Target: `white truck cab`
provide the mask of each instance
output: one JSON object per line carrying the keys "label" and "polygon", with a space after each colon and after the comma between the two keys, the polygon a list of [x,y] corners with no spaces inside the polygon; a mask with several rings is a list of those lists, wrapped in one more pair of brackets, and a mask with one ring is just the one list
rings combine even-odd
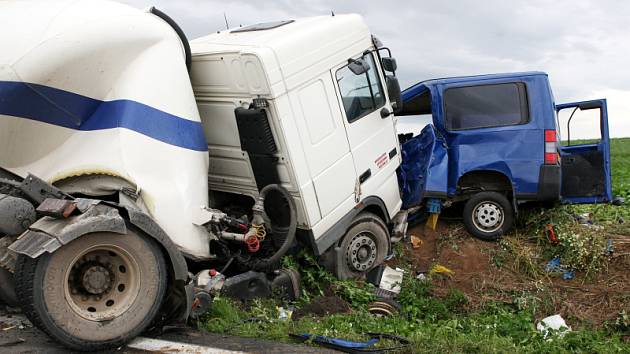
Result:
{"label": "white truck cab", "polygon": [[[219,32],[191,41],[192,61],[191,79],[208,145],[209,157],[209,190],[216,196],[222,193],[247,195],[254,198],[266,183],[279,183],[291,193],[297,207],[298,228],[320,255],[343,236],[356,213],[366,208],[387,224],[402,209],[396,172],[401,160],[394,123],[393,108],[387,93],[386,74],[381,67],[381,54],[365,22],[357,15],[336,15],[258,24]],[[269,132],[262,132],[260,126],[249,125],[246,117],[239,126],[235,111],[258,110],[268,122]],[[272,139],[276,149],[243,149],[243,135],[256,139]],[[366,64],[364,71],[354,74],[351,66],[358,62]],[[221,201],[220,196],[210,200]]]}

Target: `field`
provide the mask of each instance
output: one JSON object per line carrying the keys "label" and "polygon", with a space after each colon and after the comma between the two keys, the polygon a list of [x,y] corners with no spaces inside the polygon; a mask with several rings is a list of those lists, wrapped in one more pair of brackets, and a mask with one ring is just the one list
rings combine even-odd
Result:
{"label": "field", "polygon": [[[562,206],[551,209],[532,209],[523,211],[516,229],[499,242],[483,242],[470,237],[456,218],[442,217],[436,232],[419,225],[409,231],[423,241],[415,250],[408,241],[396,245],[396,256],[389,264],[407,270],[399,298],[400,312],[394,316],[376,317],[367,312],[367,305],[375,299],[371,285],[358,281],[338,281],[318,265],[312,256],[303,253],[283,260],[285,265],[300,270],[305,294],[297,303],[289,304],[270,299],[244,304],[221,298],[216,298],[211,311],[198,325],[212,332],[268,338],[283,341],[291,341],[287,333],[310,333],[348,339],[365,339],[367,332],[391,333],[408,338],[412,345],[400,351],[418,353],[449,352],[476,352],[480,353],[509,352],[630,352],[630,203],[622,206],[603,205],[587,206]],[[630,199],[630,138],[612,140],[613,193]],[[546,337],[536,330],[536,324],[541,318],[560,313],[572,330],[564,335],[551,334]],[[574,270],[574,278],[564,281],[563,273],[547,272],[544,268],[553,257],[559,257],[565,270]],[[279,319],[278,307],[295,309],[292,321]],[[551,243],[545,233],[547,226],[552,224],[558,238],[557,244]],[[422,272],[424,280],[415,279]]]}

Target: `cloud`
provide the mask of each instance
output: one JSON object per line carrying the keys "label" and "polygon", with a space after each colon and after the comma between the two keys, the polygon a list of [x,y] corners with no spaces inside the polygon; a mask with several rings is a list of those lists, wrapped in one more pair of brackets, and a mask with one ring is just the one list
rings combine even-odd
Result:
{"label": "cloud", "polygon": [[371,29],[394,53],[398,60],[401,84],[405,87],[422,80],[438,77],[503,72],[538,70],[548,72],[558,103],[599,98],[604,94],[608,94],[611,131],[615,136],[630,136],[630,116],[630,73],[630,65],[626,62],[630,54],[630,28],[626,19],[630,13],[630,3],[611,0],[593,1],[496,0],[484,1],[369,1],[351,0],[343,1],[323,0],[301,1],[284,0],[260,1],[233,0],[229,1],[207,0],[120,0],[138,8],[155,5],[173,17],[183,28],[191,39],[225,28],[225,14],[230,26],[316,15],[356,12],[364,16]]}

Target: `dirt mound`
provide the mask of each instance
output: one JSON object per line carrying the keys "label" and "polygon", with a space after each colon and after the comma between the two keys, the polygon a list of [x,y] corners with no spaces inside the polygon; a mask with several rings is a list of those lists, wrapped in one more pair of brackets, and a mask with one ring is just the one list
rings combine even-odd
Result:
{"label": "dirt mound", "polygon": [[[490,301],[497,301],[513,304],[518,307],[534,306],[535,314],[541,318],[552,314],[559,313],[577,324],[581,323],[598,326],[607,321],[614,320],[620,311],[630,312],[630,274],[627,270],[630,265],[630,257],[613,257],[607,268],[594,275],[589,275],[577,272],[575,278],[569,281],[563,280],[559,274],[544,273],[540,271],[535,275],[528,273],[518,261],[506,253],[499,242],[481,241],[470,236],[459,222],[439,222],[436,232],[423,226],[417,226],[411,229],[408,234],[417,236],[423,241],[421,247],[414,249],[408,241],[405,245],[404,257],[394,263],[410,263],[415,272],[428,273],[435,264],[443,265],[454,272],[450,275],[442,275],[432,277],[434,295],[442,297],[454,288],[463,292],[468,300],[469,310],[477,310]],[[533,266],[542,269],[545,261],[541,259],[532,259]]]}
{"label": "dirt mound", "polygon": [[305,316],[310,315],[317,317],[333,314],[342,313],[349,313],[351,309],[347,302],[338,296],[333,295],[331,296],[325,296],[316,298],[308,304],[295,311],[293,318],[297,320],[298,319]]}

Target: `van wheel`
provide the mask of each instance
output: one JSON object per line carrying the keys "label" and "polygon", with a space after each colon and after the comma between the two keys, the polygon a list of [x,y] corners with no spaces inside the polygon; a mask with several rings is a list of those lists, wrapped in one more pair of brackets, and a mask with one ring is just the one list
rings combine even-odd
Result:
{"label": "van wheel", "polygon": [[119,347],[139,334],[150,325],[158,313],[165,294],[167,270],[163,256],[156,242],[129,231],[126,235],[107,233],[94,233],[83,236],[62,247],[52,254],[46,253],[35,259],[22,255],[18,257],[15,276],[16,290],[21,308],[32,323],[50,336],[71,349],[92,351],[113,349]]}
{"label": "van wheel", "polygon": [[337,249],[337,255],[335,265],[335,274],[340,279],[359,278],[369,271],[383,262],[387,254],[389,247],[389,233],[383,221],[377,216],[369,212],[365,212],[358,215],[354,220],[346,233],[341,240]]}
{"label": "van wheel", "polygon": [[464,208],[463,217],[465,226],[469,233],[478,238],[485,240],[496,240],[509,231],[512,226],[514,217],[512,206],[505,196],[496,192],[482,192],[476,194],[467,201]]}

